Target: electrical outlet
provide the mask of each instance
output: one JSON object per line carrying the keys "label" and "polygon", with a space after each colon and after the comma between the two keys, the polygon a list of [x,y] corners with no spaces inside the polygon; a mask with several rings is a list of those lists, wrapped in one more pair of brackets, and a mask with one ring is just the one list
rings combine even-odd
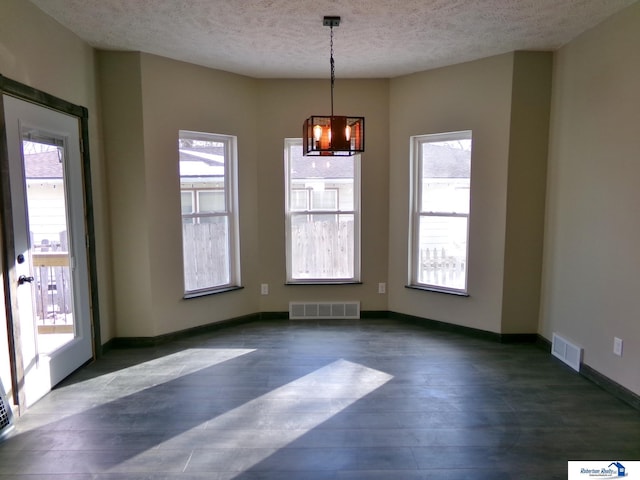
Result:
{"label": "electrical outlet", "polygon": [[265,283],[264,283],[262,284],[261,285],[261,295],[268,295],[269,293],[269,285]]}
{"label": "electrical outlet", "polygon": [[382,282],[380,283],[378,283],[378,292],[379,294],[383,294],[386,293],[386,283]]}
{"label": "electrical outlet", "polygon": [[615,337],[614,336],[614,340],[613,351],[615,355],[622,356],[623,344],[623,343],[622,339]]}

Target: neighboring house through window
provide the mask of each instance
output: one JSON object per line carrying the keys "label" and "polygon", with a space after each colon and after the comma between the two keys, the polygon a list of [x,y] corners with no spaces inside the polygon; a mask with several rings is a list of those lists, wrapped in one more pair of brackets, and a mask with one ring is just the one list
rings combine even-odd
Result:
{"label": "neighboring house through window", "polygon": [[470,202],[470,182],[472,135],[471,131],[456,132],[412,137],[412,161],[413,165],[411,230],[412,236],[410,284],[413,286],[455,293],[467,294],[468,244],[468,233]]}
{"label": "neighboring house through window", "polygon": [[287,259],[287,283],[341,283],[358,282],[360,278],[360,157],[302,156],[302,139],[285,139]]}
{"label": "neighboring house through window", "polygon": [[204,294],[240,285],[238,245],[238,219],[236,177],[236,139],[232,136],[180,130],[179,135],[180,180],[181,196],[184,279],[186,297]]}

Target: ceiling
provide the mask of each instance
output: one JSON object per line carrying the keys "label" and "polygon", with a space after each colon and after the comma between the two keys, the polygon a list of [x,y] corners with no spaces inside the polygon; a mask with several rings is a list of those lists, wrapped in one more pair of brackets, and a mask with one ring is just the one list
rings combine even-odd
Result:
{"label": "ceiling", "polygon": [[38,7],[94,47],[109,50],[140,51],[258,78],[323,78],[329,76],[329,45],[330,29],[321,23],[324,15],[342,16],[341,25],[333,29],[336,78],[389,78],[517,50],[555,50],[613,14],[639,0],[30,0]]}

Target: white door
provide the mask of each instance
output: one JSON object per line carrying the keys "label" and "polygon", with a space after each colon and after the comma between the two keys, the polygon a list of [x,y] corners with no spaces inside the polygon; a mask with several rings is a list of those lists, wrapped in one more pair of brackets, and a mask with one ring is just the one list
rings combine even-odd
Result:
{"label": "white door", "polygon": [[51,388],[93,356],[85,224],[85,216],[79,120],[75,117],[5,95],[3,99],[9,160],[9,170],[16,279],[13,319],[19,326],[19,338],[14,338],[23,369],[22,387],[27,407],[49,392]]}

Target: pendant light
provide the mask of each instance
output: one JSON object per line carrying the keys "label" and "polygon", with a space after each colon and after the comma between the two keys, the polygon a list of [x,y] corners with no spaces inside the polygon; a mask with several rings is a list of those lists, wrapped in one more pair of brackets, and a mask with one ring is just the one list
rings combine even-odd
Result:
{"label": "pendant light", "polygon": [[323,25],[330,27],[330,48],[331,116],[312,116],[306,119],[303,126],[303,154],[310,156],[351,156],[364,150],[364,117],[334,116],[334,102],[333,98],[335,79],[335,70],[333,54],[333,27],[339,26],[341,17],[333,16],[324,16]]}

